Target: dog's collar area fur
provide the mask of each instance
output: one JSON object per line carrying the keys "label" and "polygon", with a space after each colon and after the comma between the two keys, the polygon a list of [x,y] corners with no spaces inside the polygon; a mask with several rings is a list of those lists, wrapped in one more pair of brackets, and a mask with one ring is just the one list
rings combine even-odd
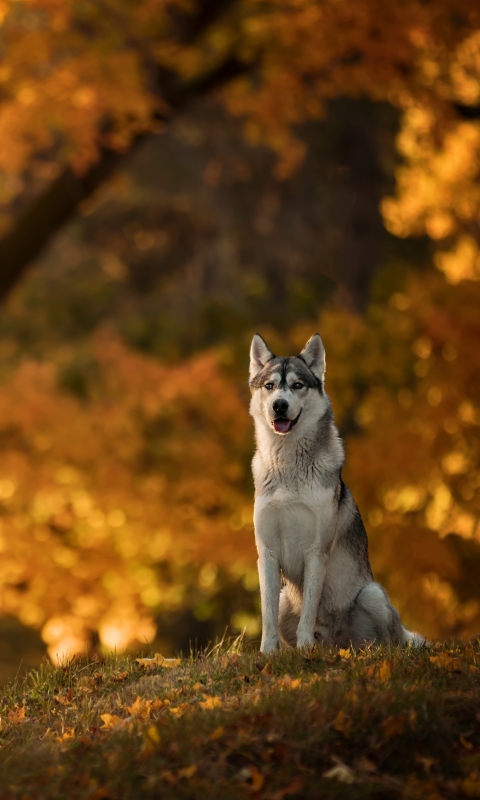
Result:
{"label": "dog's collar area fur", "polygon": [[[284,435],[290,432],[299,420],[302,410],[300,410],[299,414],[294,420],[290,420],[283,418],[279,417],[272,421],[272,425],[276,433],[279,433]],[[288,427],[283,431],[280,426],[278,429],[276,426],[280,423],[289,423]]]}

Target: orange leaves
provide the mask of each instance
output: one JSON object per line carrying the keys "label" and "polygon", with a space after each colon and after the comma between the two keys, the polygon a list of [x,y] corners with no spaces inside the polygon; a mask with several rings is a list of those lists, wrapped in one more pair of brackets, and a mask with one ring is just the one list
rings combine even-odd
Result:
{"label": "orange leaves", "polygon": [[367,676],[373,678],[382,683],[389,681],[391,677],[394,662],[392,661],[383,660],[377,664],[373,664],[368,667],[366,671]]}
{"label": "orange leaves", "polygon": [[136,658],[135,660],[139,665],[148,669],[153,669],[157,667],[161,667],[169,669],[175,668],[181,664],[181,659],[177,658],[171,659],[166,658],[162,655],[157,652],[153,658]]}

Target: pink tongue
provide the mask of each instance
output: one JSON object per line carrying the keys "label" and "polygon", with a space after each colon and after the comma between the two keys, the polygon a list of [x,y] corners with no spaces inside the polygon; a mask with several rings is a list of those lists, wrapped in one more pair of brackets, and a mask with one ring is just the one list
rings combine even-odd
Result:
{"label": "pink tongue", "polygon": [[292,421],[288,420],[279,419],[274,421],[273,425],[276,432],[285,433],[289,432],[291,428],[291,422]]}

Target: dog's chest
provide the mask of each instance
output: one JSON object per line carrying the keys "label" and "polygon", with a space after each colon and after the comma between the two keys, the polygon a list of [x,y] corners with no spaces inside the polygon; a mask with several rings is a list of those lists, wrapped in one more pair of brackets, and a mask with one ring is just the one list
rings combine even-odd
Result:
{"label": "dog's chest", "polygon": [[277,559],[286,578],[296,583],[301,582],[305,560],[310,552],[327,550],[333,538],[335,525],[334,500],[334,490],[316,486],[301,493],[289,491],[283,487],[268,495],[256,495],[254,515],[256,542],[260,552],[264,547]]}

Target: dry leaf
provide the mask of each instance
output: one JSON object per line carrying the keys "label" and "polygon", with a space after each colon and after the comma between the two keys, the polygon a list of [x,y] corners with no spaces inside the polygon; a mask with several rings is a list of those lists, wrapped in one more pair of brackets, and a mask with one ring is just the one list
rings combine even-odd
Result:
{"label": "dry leaf", "polygon": [[136,658],[135,661],[146,668],[152,669],[158,666],[166,668],[173,668],[179,666],[181,663],[181,659],[168,659],[163,656],[157,652],[153,658]]}
{"label": "dry leaf", "polygon": [[339,649],[339,654],[342,658],[347,659],[347,660],[351,658],[351,652],[350,648],[346,649]]}
{"label": "dry leaf", "polygon": [[268,661],[260,671],[260,674],[263,675],[267,676],[272,675],[273,671],[272,665]]}
{"label": "dry leaf", "polygon": [[416,760],[416,762],[422,765],[424,769],[428,772],[430,772],[431,768],[434,764],[436,759],[427,757],[417,756],[415,760]]}
{"label": "dry leaf", "polygon": [[270,795],[270,800],[283,800],[288,795],[295,794],[299,794],[303,791],[304,785],[304,778],[298,777],[287,786],[277,791]]}
{"label": "dry leaf", "polygon": [[195,691],[199,691],[204,693],[209,691],[208,690],[207,687],[203,684],[199,682],[198,682],[194,684],[193,688]]}
{"label": "dry leaf", "polygon": [[296,689],[301,685],[302,679],[300,678],[292,679],[290,675],[287,674],[282,677],[278,679],[278,683],[286,688],[292,689]]}
{"label": "dry leaf", "polygon": [[480,797],[480,779],[477,773],[471,773],[468,777],[463,780],[461,784],[461,787],[465,795],[469,797]]}
{"label": "dry leaf", "polygon": [[9,722],[16,724],[25,722],[27,719],[25,713],[25,706],[20,706],[8,711],[8,718]]}
{"label": "dry leaf", "polygon": [[[460,738],[460,742],[463,746],[464,747],[469,750],[473,749],[473,744],[466,739],[466,735],[461,734],[459,738]],[[471,734],[466,734],[469,735]]]}
{"label": "dry leaf", "polygon": [[219,726],[211,733],[209,739],[213,741],[214,741],[222,737],[225,732],[225,730],[223,726]]}
{"label": "dry leaf", "polygon": [[135,701],[131,706],[125,706],[131,716],[132,715],[137,716],[143,719],[149,717],[150,715],[152,705],[152,701],[140,698],[138,695]]}
{"label": "dry leaf", "polygon": [[463,668],[460,659],[453,657],[446,653],[441,653],[437,656],[430,656],[429,659],[431,663],[438,667],[446,669],[448,671],[455,671],[462,672]]}
{"label": "dry leaf", "polygon": [[387,682],[391,677],[394,662],[384,660],[377,664],[373,664],[368,667],[366,671],[368,677],[372,677],[376,678],[380,682]]}
{"label": "dry leaf", "polygon": [[335,766],[323,773],[323,777],[336,780],[343,783],[350,784],[355,783],[355,775],[353,771],[346,765],[339,761]]}
{"label": "dry leaf", "polygon": [[343,734],[347,738],[349,738],[351,730],[352,724],[352,720],[346,716],[343,710],[340,710],[336,716],[333,722],[333,726],[335,730]]}
{"label": "dry leaf", "polygon": [[178,706],[174,707],[169,706],[168,709],[170,713],[174,716],[181,717],[189,710],[193,707],[187,703],[183,703]]}
{"label": "dry leaf", "polygon": [[111,677],[112,681],[117,682],[122,682],[128,678],[128,671],[121,671],[123,672],[118,672],[114,673]]}
{"label": "dry leaf", "polygon": [[221,699],[215,696],[210,696],[204,701],[200,701],[199,704],[200,707],[206,709],[212,709],[222,707],[223,703],[222,703]]}
{"label": "dry leaf", "polygon": [[190,779],[197,771],[198,767],[195,765],[190,765],[190,766],[182,768],[177,771],[177,778],[179,779],[183,778]]}
{"label": "dry leaf", "polygon": [[245,767],[238,772],[236,776],[238,780],[246,782],[249,781],[249,785],[254,792],[257,792],[261,790],[263,786],[265,781],[265,777],[254,765]]}
{"label": "dry leaf", "polygon": [[392,716],[388,718],[383,722],[382,727],[382,731],[386,739],[396,736],[404,734],[405,724],[405,715],[400,715],[398,716]]}
{"label": "dry leaf", "polygon": [[124,718],[120,718],[119,716],[106,713],[100,717],[103,722],[102,730],[112,729],[119,725],[123,726],[126,720]]}

